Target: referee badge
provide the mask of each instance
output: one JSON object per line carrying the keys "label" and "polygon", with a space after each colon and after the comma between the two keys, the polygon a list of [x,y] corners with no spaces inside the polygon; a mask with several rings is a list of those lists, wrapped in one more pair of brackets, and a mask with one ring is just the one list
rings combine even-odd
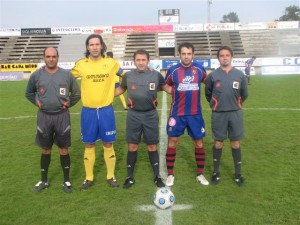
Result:
{"label": "referee badge", "polygon": [[66,88],[60,88],[60,95],[64,95],[65,97],[66,93]]}
{"label": "referee badge", "polygon": [[239,89],[239,82],[234,81],[233,84],[233,89]]}
{"label": "referee badge", "polygon": [[150,81],[149,86],[149,90],[153,90],[151,91],[156,90],[155,85],[156,87],[155,83],[151,83]]}

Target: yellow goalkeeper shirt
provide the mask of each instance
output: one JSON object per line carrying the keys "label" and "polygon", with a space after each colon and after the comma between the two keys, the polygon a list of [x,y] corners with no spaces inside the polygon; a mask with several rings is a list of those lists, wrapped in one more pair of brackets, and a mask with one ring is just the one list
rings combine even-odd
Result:
{"label": "yellow goalkeeper shirt", "polygon": [[71,71],[75,78],[81,78],[81,99],[84,107],[95,108],[99,108],[107,106],[112,104],[114,97],[116,78],[117,74],[122,74],[122,70],[118,62],[111,58],[102,58],[96,61],[94,61],[89,58],[84,58],[78,61],[77,61],[74,67]]}

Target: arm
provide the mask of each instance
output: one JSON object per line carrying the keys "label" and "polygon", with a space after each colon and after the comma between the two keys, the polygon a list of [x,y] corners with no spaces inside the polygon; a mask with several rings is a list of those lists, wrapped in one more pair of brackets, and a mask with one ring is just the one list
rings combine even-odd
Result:
{"label": "arm", "polygon": [[240,95],[241,93],[242,102],[244,102],[248,97],[248,85],[247,80],[245,76],[243,76],[242,81],[241,87],[241,91]]}
{"label": "arm", "polygon": [[36,101],[35,100],[35,95],[37,91],[36,89],[34,76],[33,73],[30,77],[30,78],[28,82],[25,94],[25,96],[32,104],[37,105]]}
{"label": "arm", "polygon": [[127,88],[123,86],[118,86],[120,87],[115,88],[115,92],[114,96],[116,97],[124,93],[127,89]]}
{"label": "arm", "polygon": [[81,97],[80,89],[75,79],[72,75],[73,74],[70,74],[70,78],[71,82],[70,89],[71,94],[70,97],[70,107],[74,106],[80,99]]}
{"label": "arm", "polygon": [[172,86],[171,86],[167,84],[166,84],[162,86],[161,85],[161,89],[167,93],[170,94],[172,93]]}
{"label": "arm", "polygon": [[212,76],[211,74],[207,76],[205,83],[205,96],[208,102],[210,102],[211,101],[213,88]]}

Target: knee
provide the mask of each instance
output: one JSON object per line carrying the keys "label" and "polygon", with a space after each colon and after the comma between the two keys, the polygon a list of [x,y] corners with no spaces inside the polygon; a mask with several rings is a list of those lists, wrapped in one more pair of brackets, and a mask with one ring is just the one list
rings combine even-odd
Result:
{"label": "knee", "polygon": [[231,147],[234,149],[239,149],[240,147],[240,141],[231,141]]}
{"label": "knee", "polygon": [[178,142],[178,138],[169,138],[168,143],[168,148],[171,148],[175,149],[179,141]]}
{"label": "knee", "polygon": [[68,148],[59,148],[60,155],[68,155]]}
{"label": "knee", "polygon": [[42,149],[42,154],[46,155],[50,155],[51,153],[51,149]]}
{"label": "knee", "polygon": [[223,147],[223,142],[221,141],[215,141],[214,143],[214,147],[217,149],[222,149]]}

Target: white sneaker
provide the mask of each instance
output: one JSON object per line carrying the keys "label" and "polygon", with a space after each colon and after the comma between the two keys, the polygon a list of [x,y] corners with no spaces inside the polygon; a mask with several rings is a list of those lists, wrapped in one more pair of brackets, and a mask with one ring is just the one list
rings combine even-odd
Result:
{"label": "white sneaker", "polygon": [[174,178],[175,180],[174,175],[168,175],[167,179],[166,180],[166,186],[170,187],[174,185]]}
{"label": "white sneaker", "polygon": [[196,179],[196,180],[202,184],[203,185],[209,185],[209,183],[206,179],[203,174],[201,174],[197,176]]}

